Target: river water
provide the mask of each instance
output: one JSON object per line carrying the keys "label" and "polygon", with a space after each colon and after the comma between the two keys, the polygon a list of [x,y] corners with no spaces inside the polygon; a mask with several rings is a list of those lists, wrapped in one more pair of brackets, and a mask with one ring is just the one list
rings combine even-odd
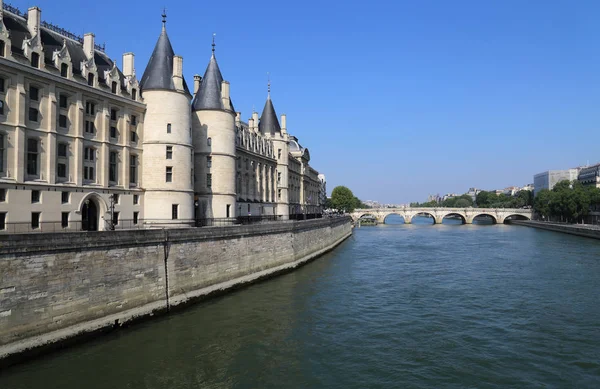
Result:
{"label": "river water", "polygon": [[163,317],[6,370],[0,374],[0,389],[73,388],[505,388],[600,388],[600,241],[516,226],[496,225],[415,225],[383,225],[356,229],[354,235],[332,252],[294,272],[197,305],[173,315]]}

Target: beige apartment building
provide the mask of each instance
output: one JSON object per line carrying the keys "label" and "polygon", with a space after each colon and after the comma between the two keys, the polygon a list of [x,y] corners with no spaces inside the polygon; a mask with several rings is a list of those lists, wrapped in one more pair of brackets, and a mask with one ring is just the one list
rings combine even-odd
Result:
{"label": "beige apartment building", "polygon": [[216,60],[214,41],[210,60],[203,77],[195,76],[193,91],[189,90],[183,75],[183,58],[176,55],[167,34],[165,14],[157,43],[141,79],[137,80],[133,53],[123,54],[122,71],[95,41],[94,34],[86,34],[82,38],[42,20],[40,8],[31,7],[26,14],[0,1],[0,173],[0,232],[95,230],[193,225],[200,219],[224,218],[233,220],[240,216],[266,216],[281,219],[318,216],[321,212],[322,184],[318,172],[309,165],[310,155],[287,130],[285,116],[277,117],[269,92],[261,117],[255,111],[246,123],[234,109],[228,82],[224,80]]}

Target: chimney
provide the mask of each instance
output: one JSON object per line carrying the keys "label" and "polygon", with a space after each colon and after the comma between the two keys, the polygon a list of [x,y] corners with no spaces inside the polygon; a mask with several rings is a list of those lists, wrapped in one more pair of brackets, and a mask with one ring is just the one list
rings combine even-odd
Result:
{"label": "chimney", "polygon": [[173,81],[176,89],[178,90],[182,90],[183,88],[183,59],[181,56],[175,55],[173,58]]}
{"label": "chimney", "polygon": [[286,114],[282,114],[281,117],[281,128],[282,132],[284,132],[288,129],[287,128]]}
{"label": "chimney", "polygon": [[40,30],[41,14],[41,9],[38,7],[32,7],[28,9],[28,18],[27,23],[29,31],[30,32],[32,36],[37,36]]}
{"label": "chimney", "polygon": [[131,77],[133,76],[135,72],[134,63],[134,54],[130,52],[131,53],[127,53],[123,54],[123,73],[125,77]]}
{"label": "chimney", "polygon": [[239,126],[241,121],[241,112],[236,112],[236,116],[235,120],[236,126]]}
{"label": "chimney", "polygon": [[252,116],[254,125],[252,129],[253,131],[258,132],[258,127],[259,121],[258,114],[257,112],[253,112]]}
{"label": "chimney", "polygon": [[223,81],[222,84],[221,89],[222,103],[225,109],[230,110],[231,110],[230,99],[230,83],[227,81]]}
{"label": "chimney", "polygon": [[93,59],[94,55],[95,43],[95,35],[92,33],[88,33],[84,35],[84,40],[83,47],[85,55],[88,60]]}
{"label": "chimney", "polygon": [[196,74],[195,76],[194,74],[194,96],[198,91],[199,89],[201,84],[202,78],[200,75]]}

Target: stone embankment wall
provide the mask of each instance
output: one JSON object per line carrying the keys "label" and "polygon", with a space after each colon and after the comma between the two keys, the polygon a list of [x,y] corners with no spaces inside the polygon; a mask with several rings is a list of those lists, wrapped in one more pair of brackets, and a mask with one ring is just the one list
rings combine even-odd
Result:
{"label": "stone embankment wall", "polygon": [[292,221],[244,226],[167,230],[111,231],[96,233],[80,233],[9,235],[0,237],[0,359],[38,347],[62,341],[78,335],[122,324],[131,320],[165,310],[188,301],[293,268],[322,254],[338,245],[352,233],[351,217],[339,217],[296,222]]}
{"label": "stone embankment wall", "polygon": [[531,227],[569,234],[597,239],[600,239],[600,227],[596,225],[589,225],[554,223],[550,222],[532,221],[526,221],[512,220],[508,222],[512,225],[518,225]]}

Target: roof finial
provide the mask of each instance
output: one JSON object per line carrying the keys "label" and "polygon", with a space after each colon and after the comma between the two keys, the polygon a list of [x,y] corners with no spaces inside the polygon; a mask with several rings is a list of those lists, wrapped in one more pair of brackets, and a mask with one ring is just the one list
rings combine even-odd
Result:
{"label": "roof finial", "polygon": [[214,54],[212,54],[214,57],[215,49],[216,44],[215,43],[215,39],[216,33],[213,33],[212,40],[212,53]]}
{"label": "roof finial", "polygon": [[166,11],[166,7],[163,8],[162,18],[163,28],[166,24],[166,20],[167,16]]}
{"label": "roof finial", "polygon": [[267,72],[268,80],[268,97],[270,100],[270,93],[271,87],[270,78],[270,74],[271,73]]}

